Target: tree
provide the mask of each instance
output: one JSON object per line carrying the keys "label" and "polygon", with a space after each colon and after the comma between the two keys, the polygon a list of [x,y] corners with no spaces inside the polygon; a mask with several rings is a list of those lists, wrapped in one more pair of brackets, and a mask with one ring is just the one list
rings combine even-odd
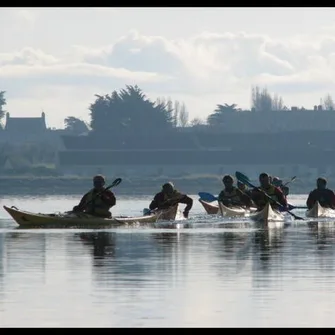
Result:
{"label": "tree", "polygon": [[284,108],[284,103],[282,97],[278,96],[278,94],[274,94],[274,96],[272,100],[272,110],[277,111],[283,110]]}
{"label": "tree", "polygon": [[82,120],[78,118],[71,116],[68,117],[64,119],[65,129],[75,134],[81,134],[86,132],[89,130],[85,122]]}
{"label": "tree", "polygon": [[150,101],[138,86],[128,86],[124,89],[122,89],[118,92],[114,90],[111,95],[100,96],[96,95],[97,99],[89,107],[91,118],[91,127],[96,132],[114,134],[126,133],[129,134],[154,132],[155,133],[172,128],[173,124],[173,120],[172,113],[173,109],[166,106],[171,104],[168,100],[167,105],[160,100],[155,102]]}
{"label": "tree", "polygon": [[186,108],[186,107],[185,103],[182,103],[179,113],[179,125],[182,127],[186,127],[188,123],[189,118],[189,114]]}
{"label": "tree", "polygon": [[195,118],[190,121],[190,125],[193,127],[200,126],[200,125],[204,125],[203,119],[202,121],[201,119],[196,117],[197,118]]}
{"label": "tree", "polygon": [[323,106],[325,110],[333,110],[335,109],[335,105],[333,100],[330,94],[329,93],[324,97],[323,102]]}
{"label": "tree", "polygon": [[6,100],[5,95],[6,92],[4,91],[0,91],[0,121],[4,118],[5,114],[6,111],[5,111],[3,107],[7,104]]}
{"label": "tree", "polygon": [[271,111],[272,109],[272,98],[270,94],[268,92],[266,88],[265,88],[261,91],[259,87],[257,85],[256,87],[252,87],[252,108],[253,108],[257,111]]}
{"label": "tree", "polygon": [[285,108],[283,98],[277,95],[276,93],[272,98],[271,95],[266,88],[261,89],[257,86],[252,88],[251,98],[252,102],[252,108],[253,108],[257,111],[273,111],[284,110]]}
{"label": "tree", "polygon": [[214,113],[210,114],[207,119],[207,123],[211,126],[224,123],[225,114],[228,113],[232,113],[241,111],[241,109],[239,108],[237,108],[237,104],[234,104],[230,105],[225,103],[224,105],[218,104],[217,105],[216,110],[215,108]]}
{"label": "tree", "polygon": [[180,102],[176,100],[174,104],[174,123],[175,127],[177,127],[179,122],[180,105]]}

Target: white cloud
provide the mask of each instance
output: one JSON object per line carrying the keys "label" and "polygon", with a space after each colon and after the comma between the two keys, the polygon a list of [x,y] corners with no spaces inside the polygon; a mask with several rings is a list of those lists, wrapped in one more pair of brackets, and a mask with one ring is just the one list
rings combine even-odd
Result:
{"label": "white cloud", "polygon": [[[93,102],[94,94],[104,94],[123,87],[127,84],[138,84],[150,98],[155,99],[159,96],[167,96],[185,101],[192,117],[198,116],[205,117],[214,110],[217,103],[236,103],[245,108],[250,106],[250,86],[256,84],[267,86],[269,90],[282,95],[286,104],[312,107],[327,92],[333,93],[335,73],[335,38],[328,35],[313,36],[309,39],[304,36],[295,36],[281,40],[258,34],[238,33],[217,33],[205,32],[189,38],[169,39],[162,36],[147,36],[131,30],[127,35],[122,36],[113,43],[101,47],[93,48],[86,45],[73,45],[70,49],[54,54],[47,53],[41,45],[39,48],[27,47],[10,52],[0,53],[0,89],[8,92],[8,110],[14,115],[25,113],[32,115],[39,115],[41,102],[52,124],[59,126],[66,115],[70,115],[67,106],[71,106],[71,115],[88,115],[87,109],[89,102]],[[49,116],[48,111],[55,110],[56,106],[65,113],[55,113]],[[24,17],[28,14],[24,12],[19,15]],[[34,21],[28,15],[26,19]]]}

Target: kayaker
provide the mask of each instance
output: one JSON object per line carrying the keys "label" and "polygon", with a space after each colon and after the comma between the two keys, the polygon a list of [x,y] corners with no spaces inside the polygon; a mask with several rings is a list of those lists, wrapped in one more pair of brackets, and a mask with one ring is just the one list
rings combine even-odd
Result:
{"label": "kayaker", "polygon": [[273,177],[272,179],[272,183],[273,185],[278,187],[282,190],[283,194],[287,197],[289,194],[289,187],[284,185],[283,186],[283,181],[278,177]]}
{"label": "kayaker", "polygon": [[269,201],[274,209],[278,209],[279,206],[274,202],[269,199],[264,193],[264,192],[269,196],[275,201],[279,203],[285,208],[287,208],[287,202],[286,198],[280,188],[275,186],[270,183],[270,179],[268,173],[261,173],[259,176],[260,187],[252,189],[251,197],[258,210],[262,210]]}
{"label": "kayaker", "polygon": [[225,175],[222,180],[223,184],[224,184],[224,188],[220,193],[218,197],[218,201],[222,202],[225,206],[230,207],[236,206],[243,207],[250,207],[252,203],[250,197],[238,188],[234,186],[234,178],[230,175]]}
{"label": "kayaker", "polygon": [[317,201],[319,202],[322,207],[335,209],[335,195],[333,191],[328,188],[327,187],[327,181],[325,178],[319,177],[316,182],[317,186],[317,188],[310,192],[308,198],[306,202],[308,209],[311,209]]}
{"label": "kayaker", "polygon": [[251,197],[251,190],[249,189],[247,189],[246,185],[242,183],[239,181],[237,181],[237,188],[247,195],[247,196]]}
{"label": "kayaker", "polygon": [[186,206],[183,212],[184,218],[188,218],[190,211],[193,205],[193,199],[186,195],[176,190],[172,182],[167,182],[162,187],[162,191],[156,194],[153,199],[149,206],[149,208],[151,211],[159,209],[166,209],[173,206],[177,204],[177,203],[186,204]]}
{"label": "kayaker", "polygon": [[93,179],[93,188],[83,196],[79,204],[73,208],[73,212],[80,211],[96,216],[107,218],[111,217],[111,212],[109,211],[111,207],[115,206],[116,202],[115,196],[113,192],[109,190],[104,191],[105,177],[101,175],[96,175]]}

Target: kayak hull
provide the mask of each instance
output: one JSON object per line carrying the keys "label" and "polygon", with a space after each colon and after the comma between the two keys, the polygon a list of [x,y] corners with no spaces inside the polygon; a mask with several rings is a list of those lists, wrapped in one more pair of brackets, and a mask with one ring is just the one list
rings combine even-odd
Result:
{"label": "kayak hull", "polygon": [[271,205],[268,202],[267,205],[261,210],[250,214],[250,219],[255,222],[284,222],[285,220],[284,214],[280,212],[273,209]]}
{"label": "kayak hull", "polygon": [[317,201],[312,208],[306,211],[306,217],[313,218],[334,218],[335,216],[335,211],[334,209],[322,207],[318,201]]}
{"label": "kayak hull", "polygon": [[219,213],[224,217],[245,217],[248,213],[249,215],[249,210],[245,209],[241,207],[229,207],[225,206],[222,202],[219,202]]}
{"label": "kayak hull", "polygon": [[138,223],[136,224],[155,223],[161,221],[165,221],[176,220],[179,213],[178,205],[166,210],[162,210],[146,216],[130,217],[123,217],[101,218],[90,215],[86,213],[78,213],[70,212],[55,214],[51,214],[33,213],[28,211],[20,210],[12,205],[12,207],[2,206],[20,227],[59,228],[65,228],[69,227],[74,228],[99,228],[123,226]]}
{"label": "kayak hull", "polygon": [[202,199],[199,199],[200,204],[201,203],[205,210],[207,214],[214,215],[219,214],[219,206],[216,204],[211,203],[203,201]]}

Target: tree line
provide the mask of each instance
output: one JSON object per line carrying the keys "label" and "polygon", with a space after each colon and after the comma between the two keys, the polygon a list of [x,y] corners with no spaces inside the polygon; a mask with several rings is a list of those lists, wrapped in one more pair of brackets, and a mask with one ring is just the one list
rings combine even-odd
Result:
{"label": "tree line", "polygon": [[[101,95],[95,94],[95,101],[91,103],[89,107],[90,117],[90,126],[92,130],[102,133],[112,133],[116,135],[125,132],[134,133],[147,133],[149,131],[154,133],[168,131],[174,128],[183,127],[193,127],[206,124],[211,126],[223,123],[227,113],[237,113],[243,110],[236,104],[218,104],[213,112],[204,120],[199,118],[189,119],[189,112],[184,102],[178,101],[174,101],[169,97],[159,97],[153,101],[148,98],[145,94],[137,85],[133,86],[127,85],[125,88],[118,91],[114,90],[111,94]],[[260,88],[258,85],[251,88],[251,108],[249,111],[263,112],[280,111],[285,111],[289,109],[284,103],[283,98],[277,94],[271,94],[267,88]],[[65,129],[72,133],[78,134],[86,132],[88,129],[86,123],[82,120],[73,116],[68,116],[64,121]],[[335,110],[335,104],[330,94],[327,94],[314,109],[331,110]],[[5,112],[4,107],[6,104],[5,91],[0,91],[0,121],[4,118]],[[299,109],[303,110],[306,108],[302,107]]]}

